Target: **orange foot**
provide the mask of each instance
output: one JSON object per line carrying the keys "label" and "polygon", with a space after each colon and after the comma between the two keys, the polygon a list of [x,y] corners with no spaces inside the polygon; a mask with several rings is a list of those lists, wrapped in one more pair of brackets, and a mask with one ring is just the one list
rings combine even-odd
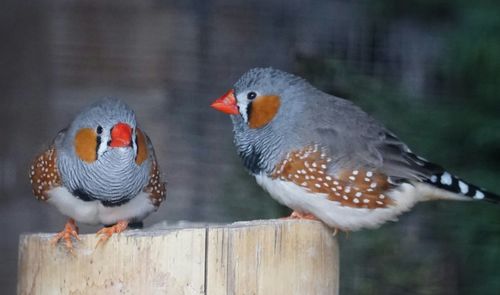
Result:
{"label": "orange foot", "polygon": [[[296,211],[293,211],[290,216],[286,217],[283,218],[286,219],[302,219],[311,220],[315,220],[322,221],[315,216],[315,215],[308,213],[307,214]],[[339,230],[337,228],[333,228],[333,236],[335,237],[338,233]]]}
{"label": "orange foot", "polygon": [[296,211],[293,211],[289,217],[289,218],[294,219],[299,219],[316,220],[320,221],[319,220],[315,215],[308,213],[307,214]]}
{"label": "orange foot", "polygon": [[57,233],[55,237],[51,239],[51,244],[55,246],[59,241],[59,240],[64,239],[65,241],[66,248],[68,249],[70,253],[74,254],[73,249],[74,249],[72,241],[73,236],[76,240],[80,241],[78,234],[79,229],[78,228],[76,224],[74,219],[70,218],[61,232]]}
{"label": "orange foot", "polygon": [[312,214],[307,214],[296,211],[293,211],[290,216],[284,217],[281,219],[299,219],[316,220],[320,221],[319,220],[317,217]]}
{"label": "orange foot", "polygon": [[112,226],[103,228],[96,233],[96,235],[101,235],[101,236],[99,240],[96,245],[96,248],[101,244],[105,242],[114,234],[123,232],[128,226],[128,221],[119,221],[119,222]]}

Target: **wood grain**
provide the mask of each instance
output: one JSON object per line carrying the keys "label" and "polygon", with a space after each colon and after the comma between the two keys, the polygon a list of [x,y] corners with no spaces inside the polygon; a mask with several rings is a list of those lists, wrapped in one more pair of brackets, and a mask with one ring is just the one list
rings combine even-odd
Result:
{"label": "wood grain", "polygon": [[97,241],[95,235],[82,235],[74,255],[69,254],[62,245],[54,247],[50,244],[51,234],[33,234],[21,236],[19,248],[18,294],[211,294],[338,294],[338,250],[337,243],[330,230],[317,221],[270,220],[263,221],[241,222],[227,225],[193,226],[162,229],[129,231],[111,238],[104,247],[94,248]]}

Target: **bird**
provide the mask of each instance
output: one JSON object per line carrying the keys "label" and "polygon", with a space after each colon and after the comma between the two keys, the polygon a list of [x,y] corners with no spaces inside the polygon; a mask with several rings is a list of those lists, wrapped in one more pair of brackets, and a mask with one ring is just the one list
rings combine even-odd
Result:
{"label": "bird", "polygon": [[430,200],[484,200],[496,203],[500,202],[500,196],[484,190],[456,176],[447,170],[417,155],[391,131],[352,102],[319,90],[301,77],[273,68],[253,68],[243,74],[230,90],[211,104],[214,109],[230,115],[233,126],[234,143],[244,166],[262,187],[277,201],[293,210],[290,218],[318,219],[335,230],[352,231],[377,228],[388,221],[396,221],[399,215],[409,210],[418,202]]}
{"label": "bird", "polygon": [[113,234],[122,232],[129,227],[142,227],[142,220],[159,207],[166,197],[166,184],[163,180],[151,141],[145,132],[138,127],[134,111],[118,98],[105,97],[92,104],[80,112],[66,128],[60,131],[49,146],[35,158],[29,170],[29,175],[33,193],[36,199],[54,206],[64,215],[69,218],[63,230],[55,235],[51,243],[56,244],[62,239],[70,253],[74,249],[72,238],[79,240],[77,222],[93,225],[105,225],[97,233],[100,237],[96,246],[110,238]]}

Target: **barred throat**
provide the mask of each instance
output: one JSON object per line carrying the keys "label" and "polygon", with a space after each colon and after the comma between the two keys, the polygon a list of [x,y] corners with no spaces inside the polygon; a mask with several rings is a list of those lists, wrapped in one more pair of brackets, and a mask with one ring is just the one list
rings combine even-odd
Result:
{"label": "barred throat", "polygon": [[255,135],[245,136],[245,134],[235,135],[235,144],[237,148],[237,151],[246,169],[251,173],[255,175],[263,171],[270,174],[274,168],[275,162],[282,157],[280,152],[281,148],[281,138],[277,136],[272,135],[271,132],[262,132],[263,130],[259,130],[261,136],[255,136],[256,140],[248,139]]}
{"label": "barred throat", "polygon": [[107,151],[98,158],[98,160],[90,164],[77,160],[72,160],[69,156],[62,157],[58,163],[62,176],[63,183],[74,194],[82,200],[101,200],[103,204],[108,206],[119,205],[135,197],[147,185],[150,168],[150,161],[146,161],[140,165],[136,165],[133,149],[129,148],[116,148]]}

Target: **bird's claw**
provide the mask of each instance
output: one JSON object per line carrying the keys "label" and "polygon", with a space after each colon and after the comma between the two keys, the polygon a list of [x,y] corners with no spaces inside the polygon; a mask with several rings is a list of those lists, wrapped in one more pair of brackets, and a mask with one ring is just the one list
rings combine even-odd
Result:
{"label": "bird's claw", "polygon": [[[298,211],[294,211],[289,215],[291,216],[284,217],[281,219],[301,219],[312,220],[316,220],[321,221],[315,215],[308,213],[302,213]],[[333,237],[336,237],[340,230],[340,229],[334,227],[333,230],[333,234],[332,232]],[[348,232],[345,233],[348,234]]]}
{"label": "bird's claw", "polygon": [[285,217],[282,219],[298,219],[315,220],[319,220],[315,215],[308,213],[302,213],[297,211],[293,211],[290,216]]}
{"label": "bird's claw", "polygon": [[128,222],[126,221],[120,221],[114,225],[109,227],[105,227],[99,230],[96,234],[96,236],[97,236],[101,235],[96,245],[96,248],[101,244],[105,243],[113,234],[123,232],[128,226]]}
{"label": "bird's claw", "polygon": [[78,232],[79,230],[76,224],[74,219],[69,219],[65,226],[63,230],[55,235],[51,240],[51,245],[56,246],[58,242],[62,239],[64,239],[66,247],[71,254],[74,254],[74,249],[73,245],[72,238],[74,238],[79,241],[81,240],[79,236],[78,237]]}

